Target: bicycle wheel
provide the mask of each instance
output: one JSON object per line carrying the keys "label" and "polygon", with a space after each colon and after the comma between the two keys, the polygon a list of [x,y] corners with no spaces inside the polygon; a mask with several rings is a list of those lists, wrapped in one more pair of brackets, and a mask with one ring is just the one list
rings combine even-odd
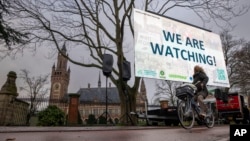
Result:
{"label": "bicycle wheel", "polygon": [[211,128],[214,126],[215,119],[213,111],[210,109],[207,113],[207,115],[204,120],[205,120],[205,123],[206,127]]}
{"label": "bicycle wheel", "polygon": [[195,120],[194,112],[191,106],[187,104],[189,103],[188,102],[182,101],[178,104],[177,110],[178,118],[182,127],[186,129],[189,129],[193,127]]}

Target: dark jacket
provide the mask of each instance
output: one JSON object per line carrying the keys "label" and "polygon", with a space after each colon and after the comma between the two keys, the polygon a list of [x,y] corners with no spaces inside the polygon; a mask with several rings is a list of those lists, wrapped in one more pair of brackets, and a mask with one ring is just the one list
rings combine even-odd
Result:
{"label": "dark jacket", "polygon": [[[207,75],[203,72],[198,72],[194,74],[193,77],[193,84],[195,84],[197,88],[197,93],[202,91],[203,92],[204,92],[206,96],[208,93],[207,87],[206,86],[209,79]],[[201,84],[203,84],[203,88],[202,89]]]}

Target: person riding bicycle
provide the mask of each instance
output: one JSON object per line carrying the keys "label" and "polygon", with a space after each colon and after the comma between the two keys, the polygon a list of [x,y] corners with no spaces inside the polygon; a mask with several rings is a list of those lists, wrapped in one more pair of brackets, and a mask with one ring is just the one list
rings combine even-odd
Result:
{"label": "person riding bicycle", "polygon": [[207,97],[208,93],[208,89],[207,89],[206,85],[209,79],[205,72],[204,72],[203,68],[197,65],[194,68],[193,80],[192,84],[194,84],[197,88],[196,95],[194,96],[194,100],[198,102],[200,106],[201,109],[200,114],[200,115],[205,117],[206,116],[207,108],[205,104],[204,105],[203,100]]}

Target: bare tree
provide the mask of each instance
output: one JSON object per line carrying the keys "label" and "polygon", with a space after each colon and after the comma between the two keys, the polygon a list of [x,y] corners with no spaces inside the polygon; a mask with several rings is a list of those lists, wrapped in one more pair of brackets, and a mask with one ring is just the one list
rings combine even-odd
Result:
{"label": "bare tree", "polygon": [[[132,13],[134,8],[138,8],[156,13],[163,16],[167,14],[168,11],[180,8],[192,10],[205,24],[209,21],[214,22],[218,25],[225,23],[229,24],[230,19],[243,14],[249,7],[237,7],[239,0],[230,1],[232,0],[201,0],[197,1],[191,0],[168,0],[164,1],[160,0],[148,0],[144,1],[126,0],[45,0],[13,0],[16,4],[15,11],[19,16],[21,20],[18,24],[22,27],[23,31],[28,31],[32,34],[29,37],[34,46],[40,45],[56,47],[58,51],[64,42],[73,49],[79,50],[81,47],[84,53],[89,55],[88,57],[89,61],[82,61],[70,55],[66,56],[72,63],[85,67],[101,69],[103,64],[102,57],[104,53],[109,53],[115,56],[115,60],[116,62],[112,72],[111,79],[118,89],[121,103],[121,114],[123,115],[127,112],[125,107],[126,103],[124,91],[126,87],[129,94],[130,104],[130,110],[135,111],[136,107],[136,99],[137,91],[139,86],[140,78],[134,76],[130,85],[123,81],[122,70],[122,64],[124,60],[129,59],[126,55],[132,46],[133,46],[131,41],[134,34]],[[223,28],[226,24],[222,24]]]}
{"label": "bare tree", "polygon": [[227,68],[228,75],[230,84],[230,88],[225,91],[229,91],[231,87],[232,88],[236,86],[242,81],[241,76],[241,74],[239,68],[239,61],[240,63],[241,59],[236,59],[238,52],[239,51],[240,51],[243,46],[245,42],[243,39],[237,39],[231,35],[229,30],[223,30],[220,34],[221,39],[222,43],[222,45],[225,61]]}
{"label": "bare tree", "polygon": [[168,81],[163,80],[159,80],[155,82],[156,86],[156,91],[154,95],[152,101],[153,99],[153,104],[158,103],[161,97],[162,98],[166,98],[168,99],[170,103],[169,104],[173,106],[177,106],[177,97],[175,96],[176,92],[176,88],[180,86],[183,83],[181,82],[172,81],[166,80]]}
{"label": "bare tree", "polygon": [[[10,1],[4,0],[0,0],[0,45],[6,45],[8,50],[11,50],[11,47],[12,45],[22,43],[22,44],[26,42],[27,37],[28,37],[26,33],[22,33],[15,28],[10,26],[11,21],[9,18],[13,15],[12,10],[12,2]],[[0,50],[1,52],[2,50],[2,49]]]}
{"label": "bare tree", "polygon": [[40,104],[48,97],[48,94],[49,88],[46,88],[46,84],[48,84],[48,80],[49,76],[48,74],[43,76],[44,75],[41,75],[37,77],[33,77],[29,75],[29,71],[28,71],[24,69],[20,71],[22,72],[21,73],[19,77],[20,78],[24,81],[22,88],[21,86],[19,90],[24,91],[28,98],[27,100],[28,100],[30,104],[29,111],[27,117],[26,124],[29,125],[29,123],[31,116],[35,114],[39,109],[38,109]]}
{"label": "bare tree", "polygon": [[246,42],[248,43],[243,44],[241,48],[235,53],[235,60],[239,61],[238,62],[237,71],[239,75],[238,79],[240,79],[238,85],[242,93],[242,94],[247,95],[250,93],[250,61],[250,42]]}
{"label": "bare tree", "polygon": [[228,30],[224,30],[221,34],[222,43],[225,59],[226,64],[230,83],[230,89],[226,89],[229,91],[232,88],[236,88],[238,92],[246,96],[248,96],[248,108],[250,105],[250,86],[249,88],[250,80],[250,43],[245,41],[242,39],[236,39],[232,36]]}

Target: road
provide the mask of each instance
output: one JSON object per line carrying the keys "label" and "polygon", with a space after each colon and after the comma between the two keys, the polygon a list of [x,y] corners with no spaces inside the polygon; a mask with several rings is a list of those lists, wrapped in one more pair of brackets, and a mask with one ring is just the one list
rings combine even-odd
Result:
{"label": "road", "polygon": [[208,128],[202,126],[196,127],[191,130],[186,130],[180,127],[144,127],[140,128],[136,127],[61,127],[63,128],[58,127],[52,128],[54,127],[36,128],[33,129],[26,127],[30,130],[25,130],[25,127],[16,127],[0,128],[0,141],[61,141],[229,141],[229,125],[224,125],[222,126],[217,126],[213,128],[208,129]]}

